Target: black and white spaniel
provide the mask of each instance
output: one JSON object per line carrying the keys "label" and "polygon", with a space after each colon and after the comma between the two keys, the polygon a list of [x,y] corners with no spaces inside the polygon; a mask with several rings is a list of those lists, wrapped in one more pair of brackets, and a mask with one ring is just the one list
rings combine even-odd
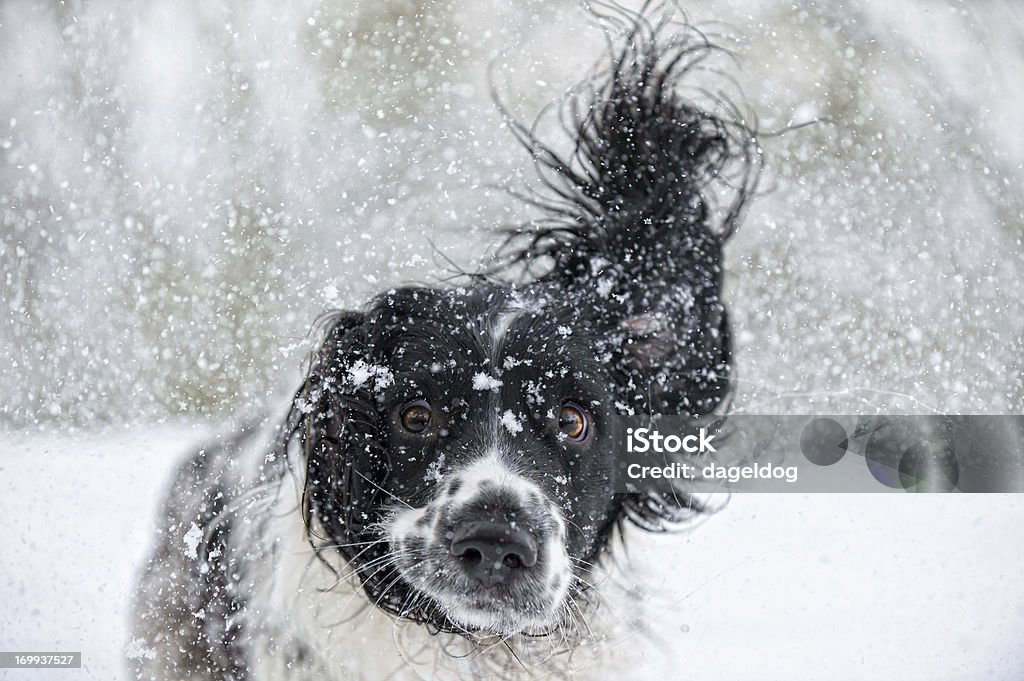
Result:
{"label": "black and white spaniel", "polygon": [[529,127],[505,120],[541,168],[544,192],[526,199],[545,215],[511,233],[502,268],[445,288],[408,287],[386,290],[361,310],[328,313],[304,381],[287,407],[202,449],[181,466],[162,518],[158,545],[141,582],[130,659],[138,679],[248,679],[521,678],[580,673],[581,660],[601,656],[602,622],[616,609],[600,607],[608,595],[598,588],[611,546],[631,524],[648,531],[668,530],[703,510],[691,494],[617,493],[612,486],[614,415],[651,413],[703,415],[721,409],[730,389],[731,335],[721,296],[723,247],[756,183],[759,153],[753,129],[730,108],[697,106],[680,95],[680,80],[713,49],[699,31],[669,19],[607,7],[603,22],[614,39],[607,61],[564,102],[562,122],[569,137],[564,153],[541,142]]}

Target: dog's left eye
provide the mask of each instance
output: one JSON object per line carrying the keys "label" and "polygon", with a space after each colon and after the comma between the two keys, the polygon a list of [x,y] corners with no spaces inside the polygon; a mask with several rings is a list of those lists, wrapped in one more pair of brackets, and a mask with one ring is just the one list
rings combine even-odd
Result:
{"label": "dog's left eye", "polygon": [[401,423],[404,429],[409,432],[419,434],[424,432],[430,427],[432,419],[432,412],[428,403],[423,400],[418,400],[405,405],[401,412]]}
{"label": "dog's left eye", "polygon": [[588,433],[589,425],[586,415],[580,408],[573,404],[564,404],[561,409],[558,418],[558,426],[560,433],[564,434],[567,438],[575,442],[579,442],[585,439]]}

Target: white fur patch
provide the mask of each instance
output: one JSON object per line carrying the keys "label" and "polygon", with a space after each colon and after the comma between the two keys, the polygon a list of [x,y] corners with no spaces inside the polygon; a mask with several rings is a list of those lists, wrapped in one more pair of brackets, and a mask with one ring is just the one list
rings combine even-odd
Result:
{"label": "white fur patch", "polygon": [[491,334],[494,341],[494,345],[498,346],[513,323],[522,315],[523,308],[514,308],[502,313],[498,317],[491,330]]}

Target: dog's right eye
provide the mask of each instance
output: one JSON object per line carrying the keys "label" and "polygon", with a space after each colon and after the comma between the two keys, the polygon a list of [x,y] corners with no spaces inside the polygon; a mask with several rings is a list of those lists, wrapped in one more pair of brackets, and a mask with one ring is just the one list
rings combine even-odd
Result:
{"label": "dog's right eye", "polygon": [[404,429],[411,433],[419,434],[424,432],[430,427],[432,418],[432,412],[427,402],[423,400],[417,400],[404,406],[401,412],[401,422]]}

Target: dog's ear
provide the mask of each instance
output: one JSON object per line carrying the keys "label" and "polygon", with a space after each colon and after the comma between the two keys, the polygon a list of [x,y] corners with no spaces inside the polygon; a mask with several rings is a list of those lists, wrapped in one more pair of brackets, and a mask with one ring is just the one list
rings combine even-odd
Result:
{"label": "dog's ear", "polygon": [[[386,453],[380,444],[378,415],[374,400],[375,383],[384,380],[386,370],[376,364],[367,341],[368,316],[364,313],[341,311],[328,314],[318,321],[322,340],[312,356],[306,378],[294,398],[289,421],[289,438],[301,444],[301,464],[304,468],[303,507],[311,539],[325,539],[327,543],[354,543],[363,535],[370,519],[357,509],[372,508],[379,493],[380,482],[387,470]],[[322,530],[327,537],[313,536]]]}

